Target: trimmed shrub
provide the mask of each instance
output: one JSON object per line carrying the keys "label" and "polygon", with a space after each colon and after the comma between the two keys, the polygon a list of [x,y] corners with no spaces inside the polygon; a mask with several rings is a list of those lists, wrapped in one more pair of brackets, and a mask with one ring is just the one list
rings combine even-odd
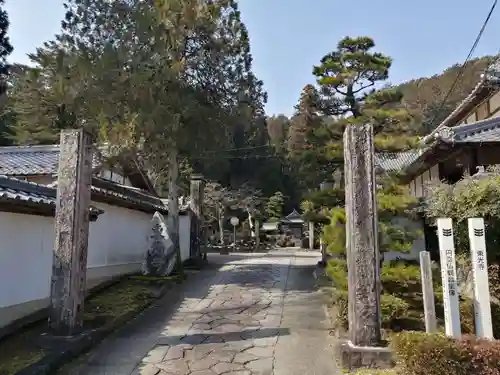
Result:
{"label": "trimmed shrub", "polygon": [[348,328],[348,292],[345,290],[341,290],[339,289],[334,291],[332,296],[333,298],[333,302],[335,306],[335,315],[333,318],[336,326],[345,330],[349,329]]}
{"label": "trimmed shrub", "polygon": [[291,236],[286,235],[282,235],[276,242],[276,245],[280,247],[293,247],[294,245],[294,243],[291,237]]}
{"label": "trimmed shrub", "polygon": [[393,264],[384,264],[381,270],[381,279],[383,290],[389,293],[421,293],[421,282],[420,269],[418,266],[403,264],[405,263],[397,263]]}
{"label": "trimmed shrub", "polygon": [[467,353],[459,342],[440,334],[428,334],[421,332],[405,332],[394,335],[391,340],[391,347],[395,350],[398,360],[403,368],[403,374],[408,375],[469,375],[473,356],[472,353]]}
{"label": "trimmed shrub", "polygon": [[500,265],[496,264],[490,264],[488,267],[489,280],[490,284],[490,293],[491,295],[497,297],[495,298],[500,298]]}
{"label": "trimmed shrub", "polygon": [[460,316],[461,330],[463,334],[474,334],[475,332],[474,304],[472,300],[467,298],[462,298],[461,296],[459,303]]}
{"label": "trimmed shrub", "polygon": [[[460,303],[460,317],[462,333],[467,334],[475,334],[475,322],[474,303],[472,299],[466,298],[461,298]],[[491,306],[492,321],[493,331],[494,337],[500,337],[500,306],[492,301]]]}
{"label": "trimmed shrub", "polygon": [[[381,299],[382,327],[387,328],[393,327],[399,320],[403,320],[407,316],[409,307],[408,303],[398,297],[386,294],[382,294]],[[336,326],[348,330],[348,291],[338,289],[333,292],[333,302],[336,308],[336,315],[334,318]]]}
{"label": "trimmed shrub", "polygon": [[428,334],[420,332],[403,332],[392,337],[391,344],[396,353],[404,375],[500,375],[500,341],[480,340],[468,335],[461,340],[452,339],[442,334]]}
{"label": "trimmed shrub", "polygon": [[400,298],[396,296],[388,294],[381,294],[381,303],[382,325],[385,328],[390,328],[396,320],[403,318],[408,315],[408,311],[410,306],[407,302]]}
{"label": "trimmed shrub", "polygon": [[473,356],[471,363],[472,370],[471,374],[492,375],[500,375],[500,341],[480,340],[473,337],[466,337],[460,342],[465,351],[469,351],[472,352]]}
{"label": "trimmed shrub", "polygon": [[338,289],[345,290],[345,292],[348,288],[348,276],[347,265],[346,260],[342,259],[334,258],[329,260],[327,265],[326,272],[328,276],[332,279],[334,287]]}

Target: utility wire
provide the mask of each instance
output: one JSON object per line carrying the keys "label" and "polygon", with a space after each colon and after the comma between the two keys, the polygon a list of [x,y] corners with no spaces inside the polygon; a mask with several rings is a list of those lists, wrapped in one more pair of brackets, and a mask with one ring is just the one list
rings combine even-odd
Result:
{"label": "utility wire", "polygon": [[197,160],[226,160],[245,159],[268,159],[279,158],[283,156],[277,155],[242,155],[240,156],[234,155],[230,156],[223,156],[219,157],[211,156],[204,156],[192,157],[192,159]]}
{"label": "utility wire", "polygon": [[222,150],[216,150],[206,151],[202,153],[201,154],[201,155],[210,154],[214,154],[226,152],[240,151],[247,150],[251,150],[270,147],[272,146],[268,144],[264,144],[266,145],[251,146],[235,148],[233,148]]}
{"label": "utility wire", "polygon": [[485,29],[490,20],[493,13],[497,5],[498,0],[494,0],[489,12],[475,40],[473,45],[470,50],[464,62],[461,67],[457,76],[444,99],[441,103],[438,110],[435,115],[431,123],[432,124],[435,122],[439,113],[443,108],[456,87],[456,86],[463,75],[466,67],[482,37]]}

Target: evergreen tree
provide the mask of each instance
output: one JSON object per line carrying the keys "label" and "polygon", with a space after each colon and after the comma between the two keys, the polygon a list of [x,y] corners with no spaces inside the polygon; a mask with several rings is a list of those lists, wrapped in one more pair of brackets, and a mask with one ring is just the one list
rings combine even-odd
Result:
{"label": "evergreen tree", "polygon": [[8,14],[3,8],[4,4],[4,0],[0,0],[0,145],[9,145],[10,143],[9,138],[8,140],[9,125],[13,120],[13,113],[8,110],[8,102],[9,100],[6,94],[9,78],[9,66],[6,60],[8,56],[12,53],[13,48],[7,35],[9,24]]}
{"label": "evergreen tree", "polygon": [[15,115],[15,120],[10,127],[10,138],[17,144],[51,144],[57,142],[61,129],[83,126],[85,111],[79,87],[78,76],[76,69],[76,57],[63,50],[54,43],[48,43],[39,49],[29,57],[36,67],[17,67],[13,73],[12,85],[9,95],[9,107]]}
{"label": "evergreen tree", "polygon": [[310,139],[315,130],[321,126],[321,119],[318,113],[319,109],[319,94],[313,85],[306,85],[303,89],[298,103],[295,107],[296,110],[294,116],[292,117],[288,133],[288,137],[287,146],[292,158],[298,153],[299,154],[304,150],[311,147]]}
{"label": "evergreen tree", "polygon": [[[336,123],[331,126],[337,129],[336,133],[342,133],[346,123],[373,123],[376,136],[376,147],[380,150],[392,150],[409,148],[416,142],[411,133],[411,118],[406,110],[401,106],[402,94],[397,88],[386,86],[378,90],[373,88],[387,80],[392,59],[380,53],[371,51],[376,45],[371,37],[360,37],[356,38],[346,37],[339,42],[335,51],[329,53],[322,58],[320,65],[313,68],[313,73],[317,78],[322,96],[322,107],[325,114],[336,117]],[[333,154],[339,155],[339,144],[331,146]]]}
{"label": "evergreen tree", "polygon": [[5,2],[4,0],[0,0],[0,95],[4,94],[7,88],[6,84],[7,78],[9,71],[9,66],[6,60],[9,55],[13,52],[13,47],[10,43],[8,35],[7,36],[9,25],[10,25],[7,12],[3,8]]}
{"label": "evergreen tree", "polygon": [[[346,125],[370,123],[374,125],[375,139],[375,148],[379,151],[397,151],[411,147],[415,141],[411,117],[401,104],[402,94],[398,89],[388,86],[378,89],[373,88],[387,80],[392,62],[391,58],[372,50],[375,46],[373,39],[366,37],[353,38],[347,37],[339,42],[336,50],[324,56],[319,66],[314,67],[313,72],[320,87],[323,113],[330,116],[333,121],[328,126],[333,135],[327,146],[330,160],[343,170],[343,141],[341,136]],[[408,195],[407,189],[397,185],[389,175],[377,176],[377,195],[380,231],[382,236],[381,247],[382,251],[389,249],[407,251],[415,238],[415,232],[398,222],[394,222],[395,217],[411,215],[415,200]],[[344,215],[343,210],[344,203],[337,198],[342,196],[337,189],[330,192],[322,192],[309,197],[313,206],[332,209],[333,207],[324,206],[324,202],[337,201],[338,208],[332,213],[332,224],[325,229],[326,241],[331,248],[344,249],[343,236],[339,235],[344,229],[338,215]]]}
{"label": "evergreen tree", "polygon": [[341,134],[336,134],[336,129],[331,126],[331,119],[322,112],[322,104],[321,97],[317,89],[312,85],[308,85],[303,88],[300,100],[296,107],[296,111],[290,122],[288,144],[289,158],[300,182],[301,189],[303,193],[307,191],[317,189],[320,183],[331,178],[331,174],[335,169],[339,161],[333,158],[330,145],[333,140],[341,139]]}
{"label": "evergreen tree", "polygon": [[270,141],[277,151],[281,152],[285,150],[287,142],[287,138],[288,132],[290,125],[290,120],[285,115],[281,114],[277,116],[268,117],[266,121],[267,125],[267,129],[269,136]]}
{"label": "evergreen tree", "polygon": [[283,193],[277,191],[269,198],[265,205],[265,210],[268,220],[277,220],[281,219],[283,215],[284,199]]}

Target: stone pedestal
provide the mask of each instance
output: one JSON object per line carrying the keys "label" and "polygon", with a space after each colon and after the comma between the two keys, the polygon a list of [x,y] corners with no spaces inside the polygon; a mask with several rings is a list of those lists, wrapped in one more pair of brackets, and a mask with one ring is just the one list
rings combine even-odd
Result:
{"label": "stone pedestal", "polygon": [[373,347],[379,345],[381,340],[380,286],[380,271],[377,212],[376,203],[376,186],[374,164],[373,127],[368,124],[363,125],[348,125],[344,134],[344,151],[346,218],[346,244],[348,271],[349,303],[348,307],[349,325],[349,338],[354,346]]}

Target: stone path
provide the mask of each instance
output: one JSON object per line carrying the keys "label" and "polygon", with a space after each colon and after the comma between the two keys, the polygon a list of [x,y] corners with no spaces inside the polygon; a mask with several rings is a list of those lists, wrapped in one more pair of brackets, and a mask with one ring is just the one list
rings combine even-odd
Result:
{"label": "stone path", "polygon": [[65,374],[96,375],[112,374],[155,375],[304,375],[310,374],[325,375],[336,375],[334,343],[328,334],[328,326],[320,294],[314,291],[312,272],[320,254],[298,253],[289,250],[262,255],[250,255],[212,256],[215,260],[225,264],[216,273],[199,280],[205,284],[197,297],[186,295],[181,304],[174,309],[173,314],[162,315],[160,310],[148,326],[138,327],[127,337],[124,332],[120,337],[113,338],[82,360],[80,366],[69,370]]}

